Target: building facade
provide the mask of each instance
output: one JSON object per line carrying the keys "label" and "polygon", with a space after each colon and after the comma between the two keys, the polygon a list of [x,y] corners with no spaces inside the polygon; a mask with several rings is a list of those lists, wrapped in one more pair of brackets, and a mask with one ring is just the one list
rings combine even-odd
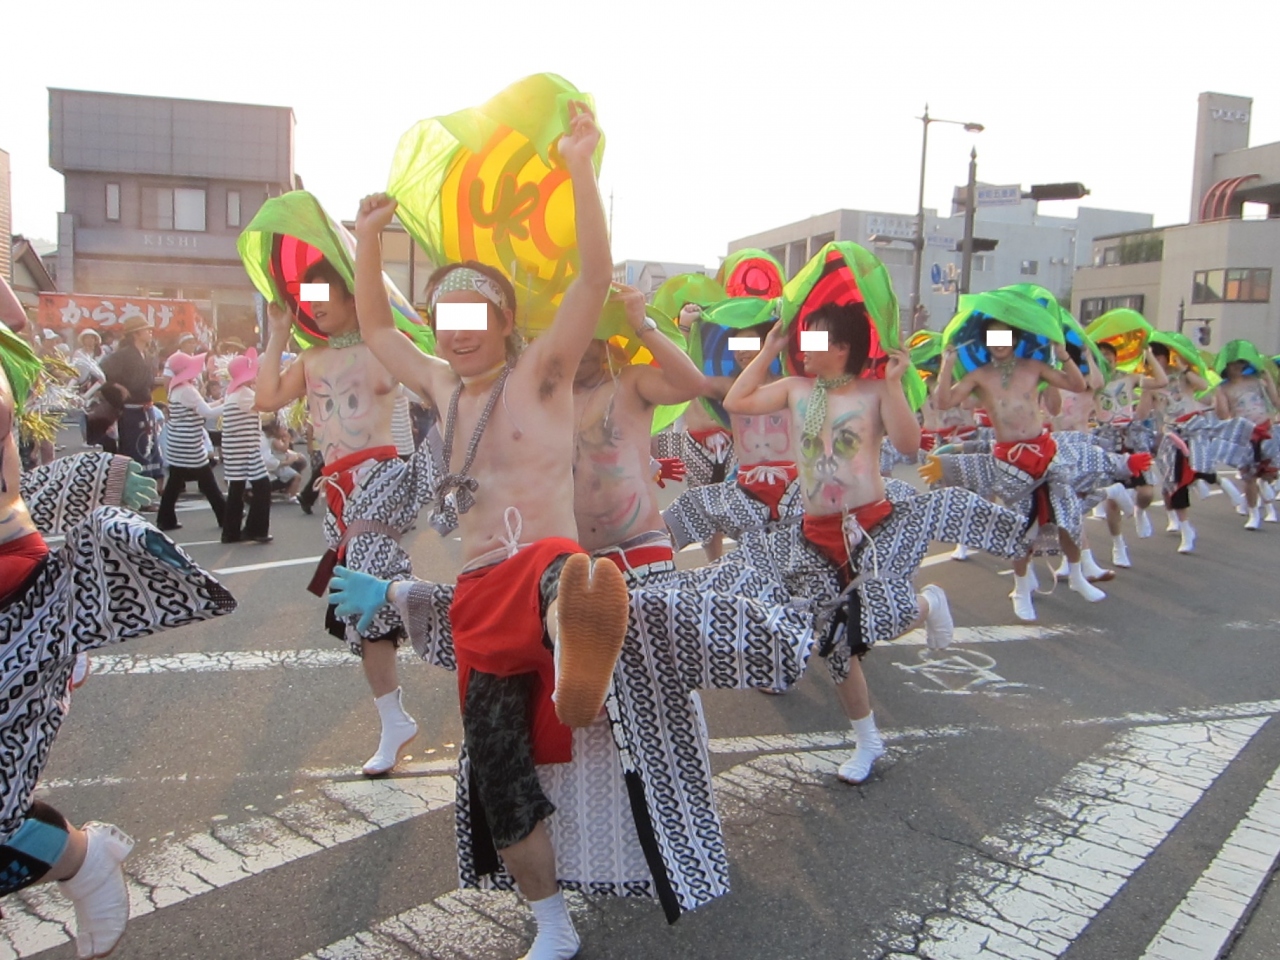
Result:
{"label": "building facade", "polygon": [[1248,98],[1206,92],[1199,97],[1189,223],[1154,230],[1104,235],[1094,240],[1091,264],[1078,271],[1073,291],[1073,310],[1085,321],[1115,306],[1132,306],[1158,328],[1183,331],[1213,351],[1234,338],[1250,339],[1266,354],[1280,353],[1280,303],[1275,294],[1275,278],[1280,277],[1280,142],[1249,148],[1248,143],[1252,101]]}
{"label": "building facade", "polygon": [[219,336],[246,336],[256,324],[254,293],[236,250],[236,237],[266,199],[294,188],[294,117],[291,108],[50,89],[50,166],[65,177],[65,211],[59,215],[57,278],[64,292],[191,300]]}
{"label": "building facade", "polygon": [[[1074,218],[1043,216],[1036,201],[1021,199],[1021,188],[1001,189],[979,184],[979,201],[975,216],[975,237],[997,241],[994,251],[974,254],[970,290],[980,292],[1019,282],[1033,282],[1069,299],[1075,267],[1090,261],[1093,238],[1105,233],[1149,228],[1154,220],[1150,214],[1082,207]],[[730,242],[729,253],[751,246],[768,250],[782,263],[789,279],[828,242],[847,239],[871,248],[886,265],[901,305],[903,329],[910,328],[909,303],[913,280],[915,215],[863,210],[838,210]],[[964,233],[963,190],[959,187],[951,216],[943,217],[930,208],[925,211],[925,243],[922,255],[921,303],[929,315],[925,326],[941,330],[955,313]],[[983,205],[988,193],[994,205]]]}
{"label": "building facade", "polygon": [[630,285],[635,287],[651,300],[654,292],[670,277],[688,273],[697,273],[714,275],[714,271],[709,271],[701,264],[647,261],[629,259],[614,265],[613,279],[615,283]]}

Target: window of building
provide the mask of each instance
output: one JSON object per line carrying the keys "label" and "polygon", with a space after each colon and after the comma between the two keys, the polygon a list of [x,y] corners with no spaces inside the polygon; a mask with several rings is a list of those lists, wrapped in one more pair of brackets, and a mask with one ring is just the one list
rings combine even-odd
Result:
{"label": "window of building", "polygon": [[1025,260],[1021,262],[1020,274],[1025,275],[1038,275],[1038,261],[1032,260]]}
{"label": "window of building", "polygon": [[109,221],[120,221],[120,184],[116,183],[106,183],[106,219]]}
{"label": "window of building", "polygon": [[971,270],[974,272],[987,272],[993,269],[992,264],[993,257],[988,254],[974,254],[972,258],[972,263]]}
{"label": "window of building", "polygon": [[1099,265],[1106,266],[1120,264],[1120,249],[1119,245],[1103,248],[1100,256]]}
{"label": "window of building", "polygon": [[144,186],[141,192],[142,207],[141,212],[141,225],[143,229],[173,230],[173,192],[171,188],[163,188]]}
{"label": "window of building", "polygon": [[203,189],[189,188],[175,188],[173,192],[174,226],[175,230],[204,232],[206,228],[206,194]]}
{"label": "window of building", "polygon": [[227,227],[239,227],[241,224],[240,191],[230,190],[227,193],[226,221]]}
{"label": "window of building", "polygon": [[1086,324],[1113,309],[1128,308],[1143,314],[1145,303],[1145,296],[1140,294],[1109,297],[1086,298],[1081,301],[1080,316],[1080,322]]}
{"label": "window of building", "polygon": [[1232,268],[1200,271],[1194,273],[1192,303],[1239,302],[1269,302],[1271,286],[1271,268]]}
{"label": "window of building", "polygon": [[786,272],[786,253],[787,249],[785,245],[782,245],[771,248],[766,251],[779,262],[783,271]]}
{"label": "window of building", "polygon": [[791,243],[789,247],[789,253],[788,272],[789,276],[794,276],[802,269],[806,262],[807,258],[807,245],[806,241],[802,240]]}
{"label": "window of building", "polygon": [[810,248],[815,254],[823,248],[828,243],[834,242],[835,238],[834,232],[814,236],[810,240]]}

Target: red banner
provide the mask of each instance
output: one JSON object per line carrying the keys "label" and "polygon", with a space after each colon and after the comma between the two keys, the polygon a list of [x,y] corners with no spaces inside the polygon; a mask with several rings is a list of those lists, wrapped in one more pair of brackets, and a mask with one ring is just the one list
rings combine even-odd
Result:
{"label": "red banner", "polygon": [[60,331],[72,328],[78,331],[83,329],[118,330],[129,318],[142,317],[149,320],[154,327],[156,335],[165,338],[188,333],[198,336],[208,327],[192,301],[55,293],[40,293],[38,319],[41,327]]}

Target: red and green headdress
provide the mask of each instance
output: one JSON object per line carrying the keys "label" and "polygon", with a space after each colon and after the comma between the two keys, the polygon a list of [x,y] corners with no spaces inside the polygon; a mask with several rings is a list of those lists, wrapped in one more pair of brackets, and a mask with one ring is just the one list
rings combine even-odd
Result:
{"label": "red and green headdress", "polygon": [[1118,308],[1106,312],[1090,323],[1085,329],[1096,343],[1109,343],[1117,352],[1117,368],[1132,373],[1142,365],[1144,353],[1154,330],[1140,313],[1128,308]]}
{"label": "red and green headdress", "polygon": [[[782,299],[781,320],[789,335],[783,363],[788,371],[799,376],[805,375],[800,347],[800,335],[810,314],[827,304],[846,305],[852,303],[862,303],[871,322],[869,353],[861,377],[870,379],[883,378],[888,350],[899,348],[899,305],[886,268],[874,254],[852,241],[835,241],[825,245],[785,286]],[[918,372],[911,368],[903,378],[904,390],[913,409],[918,409],[924,401],[926,390]]]}
{"label": "red and green headdress", "polygon": [[749,248],[731,253],[722,263],[715,277],[730,297],[753,297],[765,299],[774,299],[781,295],[784,285],[782,268],[777,259],[764,250]]}
{"label": "red and green headdress", "polygon": [[[688,346],[689,355],[695,364],[705,375],[735,377],[741,372],[734,351],[730,349],[729,342],[732,337],[740,336],[742,331],[776,322],[780,301],[746,297],[723,300],[705,309],[691,329]],[[723,426],[729,426],[729,417],[720,402],[704,396],[700,401],[712,418]],[[780,377],[783,369],[776,359],[769,372]]]}
{"label": "red and green headdress", "polygon": [[[295,331],[299,340],[308,345],[322,344],[328,339],[315,324],[310,302],[299,302],[300,286],[309,268],[322,259],[328,260],[354,293],[355,238],[346,229],[327,214],[313,195],[305,191],[293,191],[266,201],[239,237],[237,247],[246,271],[257,290],[269,301],[285,306],[296,319]],[[433,353],[435,346],[434,334],[391,280],[384,273],[383,282],[397,327],[426,352]]]}
{"label": "red and green headdress", "polygon": [[702,274],[688,273],[669,277],[653,294],[652,306],[678,323],[680,311],[689,303],[695,303],[705,309],[724,300],[728,297],[722,285],[716,280]]}

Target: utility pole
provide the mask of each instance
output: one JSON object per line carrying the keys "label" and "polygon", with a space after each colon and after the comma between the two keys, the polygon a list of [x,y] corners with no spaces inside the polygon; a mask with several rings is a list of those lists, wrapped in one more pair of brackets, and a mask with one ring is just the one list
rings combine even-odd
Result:
{"label": "utility pole", "polygon": [[966,197],[962,268],[959,292],[963,294],[969,294],[972,268],[974,228],[976,209],[976,147],[971,150]]}
{"label": "utility pole", "polygon": [[916,311],[920,303],[925,228],[924,219],[924,197],[928,133],[930,119],[927,102],[921,119],[923,127],[920,174],[915,237],[913,238],[914,256],[909,312],[912,324],[914,324]]}

